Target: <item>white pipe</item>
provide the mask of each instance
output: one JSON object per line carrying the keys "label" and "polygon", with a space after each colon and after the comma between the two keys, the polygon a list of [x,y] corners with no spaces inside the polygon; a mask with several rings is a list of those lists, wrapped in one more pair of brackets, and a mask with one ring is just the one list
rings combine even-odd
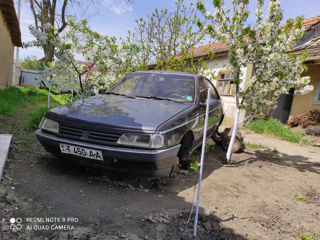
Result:
{"label": "white pipe", "polygon": [[239,122],[238,122],[240,111],[239,107],[238,109],[237,107],[236,111],[234,123],[234,125],[231,138],[228,148],[226,158],[227,158],[227,162],[230,163],[231,157],[233,146],[235,140],[237,129]]}
{"label": "white pipe", "polygon": [[49,84],[48,98],[48,110],[50,107],[50,97],[51,93],[52,81],[52,75],[50,75],[49,82],[50,86]]}
{"label": "white pipe", "polygon": [[207,98],[206,108],[205,121],[203,136],[202,146],[201,159],[200,168],[199,179],[197,197],[196,212],[194,224],[194,237],[196,237],[197,233],[198,218],[199,210],[200,196],[202,177],[204,161],[204,158],[206,141],[206,137],[208,120],[209,111],[210,95],[210,89],[208,89]]}
{"label": "white pipe", "polygon": [[51,85],[50,83],[48,94],[48,106],[47,106],[49,110],[50,106],[50,99],[51,89]]}
{"label": "white pipe", "polygon": [[253,116],[251,114],[248,116],[243,120],[238,122],[238,124],[240,124],[248,120]]}
{"label": "white pipe", "polygon": [[73,102],[73,88],[72,91],[71,102]]}

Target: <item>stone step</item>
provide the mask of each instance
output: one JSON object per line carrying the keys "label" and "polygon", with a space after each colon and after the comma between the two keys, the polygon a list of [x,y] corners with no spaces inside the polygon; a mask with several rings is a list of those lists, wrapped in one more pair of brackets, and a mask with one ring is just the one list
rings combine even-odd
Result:
{"label": "stone step", "polygon": [[12,139],[12,135],[10,134],[0,134],[0,179],[1,181],[3,172],[7,157],[11,140]]}

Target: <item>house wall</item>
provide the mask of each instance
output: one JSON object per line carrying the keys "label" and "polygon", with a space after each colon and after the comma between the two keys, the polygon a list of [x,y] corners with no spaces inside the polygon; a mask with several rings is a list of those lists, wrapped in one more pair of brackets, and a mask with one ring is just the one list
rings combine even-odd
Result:
{"label": "house wall", "polygon": [[[225,116],[223,124],[227,126],[232,126],[233,124],[236,108],[236,100],[234,96],[225,96],[221,95],[222,103]],[[208,68],[208,69],[213,70],[218,74],[220,71],[224,71],[228,69],[229,63],[227,57],[220,57],[222,58],[217,58],[212,60],[212,61],[207,62]],[[242,75],[241,77],[243,81],[240,86],[243,88],[245,85],[245,81],[248,74],[247,73],[247,68],[243,68],[241,69]],[[241,110],[240,115],[240,120],[244,119],[246,114],[244,110]],[[215,80],[211,82],[213,82],[214,86],[217,86],[217,81]]]}
{"label": "house wall", "polygon": [[1,10],[0,12],[0,88],[4,88],[10,86],[11,86],[13,70],[13,65],[14,47],[12,42],[11,39],[9,31],[4,21]]}
{"label": "house wall", "polygon": [[308,69],[308,72],[303,75],[308,76],[310,76],[311,80],[310,85],[313,85],[313,91],[307,94],[299,96],[294,97],[291,109],[290,116],[295,116],[300,113],[308,112],[308,111],[317,109],[320,110],[320,106],[319,104],[315,104],[313,103],[315,94],[316,93],[317,85],[320,79],[320,64],[313,64],[311,65],[307,65]]}

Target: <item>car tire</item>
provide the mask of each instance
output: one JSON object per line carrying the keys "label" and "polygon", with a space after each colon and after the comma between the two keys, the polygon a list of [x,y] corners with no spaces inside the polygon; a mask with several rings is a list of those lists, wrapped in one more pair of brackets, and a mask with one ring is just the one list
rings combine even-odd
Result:
{"label": "car tire", "polygon": [[179,162],[182,167],[182,168],[187,169],[190,167],[190,163],[193,161],[190,158],[191,143],[187,144],[186,143],[182,144],[178,154],[179,160]]}

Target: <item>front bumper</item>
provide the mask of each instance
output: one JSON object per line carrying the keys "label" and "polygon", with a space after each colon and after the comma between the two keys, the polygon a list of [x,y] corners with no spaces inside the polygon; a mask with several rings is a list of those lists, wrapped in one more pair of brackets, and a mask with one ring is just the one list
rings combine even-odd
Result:
{"label": "front bumper", "polygon": [[[167,149],[156,150],[152,149],[148,150],[108,146],[78,141],[55,136],[54,134],[47,133],[37,129],[36,134],[37,138],[46,150],[56,156],[61,158],[75,160],[81,164],[101,168],[112,171],[134,175],[153,176],[162,176],[169,175],[174,165],[177,164],[177,155],[180,148],[180,144]],[[67,154],[61,153],[59,144],[62,143],[85,147],[94,149],[101,150],[103,155],[104,161],[89,159]]]}

